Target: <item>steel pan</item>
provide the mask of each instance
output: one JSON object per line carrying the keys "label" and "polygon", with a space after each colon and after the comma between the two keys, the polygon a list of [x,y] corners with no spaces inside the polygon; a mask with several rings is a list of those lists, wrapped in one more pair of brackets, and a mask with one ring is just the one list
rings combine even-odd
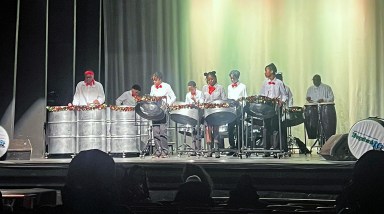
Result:
{"label": "steel pan", "polygon": [[[72,154],[76,152],[76,115],[74,110],[65,110],[61,111],[52,111],[48,113],[47,139],[48,151],[49,154]],[[56,107],[60,109],[60,106]]]}
{"label": "steel pan", "polygon": [[135,110],[137,114],[146,119],[151,120],[157,121],[162,119],[166,116],[165,115],[162,105],[162,101],[139,101],[135,107]]}
{"label": "steel pan", "polygon": [[195,106],[191,104],[188,104],[184,102],[178,102],[170,106],[170,119],[177,123],[188,125],[196,126],[198,124],[200,117],[201,119],[200,109]]}
{"label": "steel pan", "polygon": [[77,152],[92,149],[98,149],[107,152],[106,135],[107,130],[106,125],[106,111],[104,108],[102,109],[81,110],[77,111],[77,137],[78,147]]}
{"label": "steel pan", "polygon": [[140,153],[140,138],[139,134],[140,118],[135,112],[135,106],[111,106],[111,117],[110,136],[111,136],[109,141],[110,145],[110,153]]}
{"label": "steel pan", "polygon": [[276,115],[276,110],[275,110],[277,102],[275,99],[269,98],[265,96],[251,96],[246,98],[246,104],[244,108],[245,111],[251,116],[260,118],[265,119],[270,118]]}
{"label": "steel pan", "polygon": [[285,122],[288,127],[296,126],[304,122],[304,115],[303,117],[304,112],[302,107],[293,106],[286,109],[285,116]]}
{"label": "steel pan", "polygon": [[216,100],[211,103],[207,103],[203,104],[205,121],[210,125],[220,126],[223,125],[233,122],[236,118],[237,117],[236,108],[232,103],[225,100]]}

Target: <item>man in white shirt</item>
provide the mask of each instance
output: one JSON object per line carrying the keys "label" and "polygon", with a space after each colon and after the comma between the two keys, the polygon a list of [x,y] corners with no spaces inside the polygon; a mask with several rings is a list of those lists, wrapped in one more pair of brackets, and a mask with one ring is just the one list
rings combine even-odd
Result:
{"label": "man in white shirt", "polygon": [[[245,98],[247,97],[247,93],[245,84],[239,82],[240,72],[237,70],[232,70],[229,74],[230,80],[231,78],[231,83],[228,87],[228,99],[231,99],[237,101],[241,98]],[[242,133],[242,127],[242,123],[240,119],[240,117],[239,116],[236,120],[228,124],[228,134],[230,149],[238,149],[239,145],[241,148]],[[226,155],[231,156],[229,155],[234,155],[234,152],[230,152]],[[235,141],[235,137],[237,133],[237,142]],[[240,116],[242,115],[237,115]]]}
{"label": "man in white shirt", "polygon": [[[275,99],[277,99],[279,107],[282,107],[283,103],[287,101],[287,95],[282,81],[276,78],[277,69],[275,65],[272,63],[265,67],[265,75],[266,79],[264,81],[260,91],[260,95]],[[267,130],[265,142],[264,147],[265,150],[269,150],[271,147],[271,138],[274,131],[279,131],[279,123],[278,116],[276,113],[272,118],[264,119],[265,127]],[[286,139],[282,139],[282,146],[284,151],[287,151],[288,149],[286,142]],[[270,156],[270,153],[267,152],[263,155],[266,157]],[[277,145],[273,145],[274,147],[279,146]],[[273,148],[276,149],[281,149],[279,148]]]}
{"label": "man in white shirt", "polygon": [[103,104],[105,101],[105,96],[102,84],[94,80],[94,72],[91,70],[86,70],[84,73],[85,78],[84,81],[79,82],[76,87],[76,91],[74,95],[73,102],[68,104],[69,105],[87,105],[96,104],[94,105]]}
{"label": "man in white shirt", "polygon": [[[153,135],[156,148],[154,155],[158,157],[168,157],[168,150],[167,127],[167,119],[165,116],[162,120],[156,121],[152,121],[153,127]],[[163,97],[163,102],[167,103],[167,105],[170,105],[177,100],[174,92],[169,84],[162,82],[163,75],[161,72],[157,72],[152,75],[153,86],[152,84],[151,89],[150,96]]]}
{"label": "man in white shirt", "polygon": [[334,102],[334,95],[332,90],[330,86],[327,85],[322,83],[320,75],[316,74],[317,75],[314,75],[312,80],[314,85],[309,87],[307,91],[306,100],[311,103],[315,102],[319,103],[326,102]]}
{"label": "man in white shirt", "polygon": [[136,106],[138,98],[139,98],[139,93],[140,95],[141,87],[138,85],[136,84],[132,86],[131,90],[124,92],[121,96],[117,98],[116,103],[116,105],[122,105],[120,104],[127,106]]}

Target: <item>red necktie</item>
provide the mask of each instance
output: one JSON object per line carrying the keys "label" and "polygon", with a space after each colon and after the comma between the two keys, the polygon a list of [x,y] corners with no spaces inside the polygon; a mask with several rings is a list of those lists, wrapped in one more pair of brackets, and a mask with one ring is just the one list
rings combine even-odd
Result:
{"label": "red necktie", "polygon": [[192,93],[191,91],[191,95],[194,96],[196,95],[196,92]]}
{"label": "red necktie", "polygon": [[212,94],[215,89],[215,87],[210,85],[208,87],[209,91],[207,92],[210,94]]}
{"label": "red necktie", "polygon": [[269,85],[275,85],[275,82],[269,81],[271,82],[268,82]]}
{"label": "red necktie", "polygon": [[232,88],[237,87],[237,83],[233,83],[232,86]]}
{"label": "red necktie", "polygon": [[94,80],[94,79],[88,83],[86,83],[86,86],[93,86],[95,81]]}
{"label": "red necktie", "polygon": [[156,88],[157,89],[162,88],[162,87],[161,83],[160,85],[155,86]]}

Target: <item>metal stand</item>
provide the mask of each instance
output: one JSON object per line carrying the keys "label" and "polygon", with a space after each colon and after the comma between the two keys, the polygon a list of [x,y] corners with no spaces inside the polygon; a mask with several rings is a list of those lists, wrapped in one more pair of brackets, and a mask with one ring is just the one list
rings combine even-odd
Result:
{"label": "metal stand", "polygon": [[[200,157],[200,151],[196,149],[196,142],[193,141],[200,141],[200,146],[201,146],[200,127],[200,122],[197,123],[199,124],[195,127],[191,126],[191,137],[193,138],[192,143],[194,143],[195,148],[194,148],[187,144],[186,139],[187,136],[186,136],[188,125],[184,125],[183,127],[185,128],[183,135],[183,144],[179,146],[177,134],[178,135],[179,134],[178,129],[177,122],[175,126],[176,140],[176,151],[179,158],[185,152],[189,155],[187,156],[191,156],[191,151],[192,153],[192,154],[196,154],[196,156]],[[196,140],[194,137],[194,131],[196,128]],[[183,147],[183,149],[182,150],[179,148]]]}
{"label": "metal stand", "polygon": [[[318,148],[323,146],[326,140],[326,138],[324,134],[323,125],[321,117],[321,108],[319,104],[318,107],[318,125],[317,136],[316,140],[312,146],[311,145],[310,152],[312,152],[312,149],[317,145]],[[319,153],[319,148],[317,152]]]}

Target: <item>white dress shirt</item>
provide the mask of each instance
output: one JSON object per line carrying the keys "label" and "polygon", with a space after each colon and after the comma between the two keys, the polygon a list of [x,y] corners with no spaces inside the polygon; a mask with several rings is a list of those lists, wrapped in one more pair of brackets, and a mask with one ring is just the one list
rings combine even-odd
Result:
{"label": "white dress shirt", "polygon": [[[204,101],[204,100],[203,96],[202,91],[201,91],[197,89],[196,90],[194,97],[198,104],[199,103],[203,103]],[[192,99],[192,95],[191,92],[188,92],[186,95],[185,103],[189,104],[193,104],[196,102]]]}
{"label": "white dress shirt", "polygon": [[137,102],[136,101],[134,97],[132,95],[132,90],[131,90],[124,92],[121,96],[116,99],[116,105],[120,105],[122,104],[128,106],[135,106]]}
{"label": "white dress shirt", "polygon": [[224,89],[221,85],[217,84],[213,86],[215,87],[215,89],[212,94],[209,94],[209,87],[208,85],[204,85],[202,89],[203,96],[204,102],[204,103],[208,103],[212,102],[216,100],[226,100],[227,98]]}
{"label": "white dress shirt", "polygon": [[327,84],[319,83],[321,84],[317,87],[313,85],[308,88],[306,97],[310,97],[313,102],[317,102],[319,99],[323,99],[325,103],[326,102],[334,102],[334,95],[332,90],[330,86],[326,85]]}
{"label": "white dress shirt", "polygon": [[260,95],[265,96],[271,98],[277,98],[284,102],[288,101],[287,100],[287,97],[283,82],[281,80],[274,78],[273,80],[267,79],[265,79],[262,86],[260,91]]}
{"label": "white dress shirt", "polygon": [[247,93],[245,84],[238,82],[235,84],[238,86],[233,86],[233,84],[229,85],[228,88],[228,99],[238,100],[240,98],[245,98],[247,97]]}
{"label": "white dress shirt", "polygon": [[162,82],[159,86],[161,87],[157,88],[155,87],[157,86],[153,85],[152,84],[151,88],[150,96],[164,96],[167,98],[165,99],[164,97],[163,101],[170,105],[177,100],[175,94],[170,85],[164,82]]}
{"label": "white dress shirt", "polygon": [[95,83],[91,86],[86,86],[86,82],[82,81],[77,84],[75,93],[72,104],[75,105],[85,105],[92,104],[94,100],[98,100],[101,105],[105,102],[105,96],[102,84],[96,81],[93,82]]}
{"label": "white dress shirt", "polygon": [[287,85],[284,84],[287,97],[287,107],[292,107],[293,105],[293,95],[290,89]]}

